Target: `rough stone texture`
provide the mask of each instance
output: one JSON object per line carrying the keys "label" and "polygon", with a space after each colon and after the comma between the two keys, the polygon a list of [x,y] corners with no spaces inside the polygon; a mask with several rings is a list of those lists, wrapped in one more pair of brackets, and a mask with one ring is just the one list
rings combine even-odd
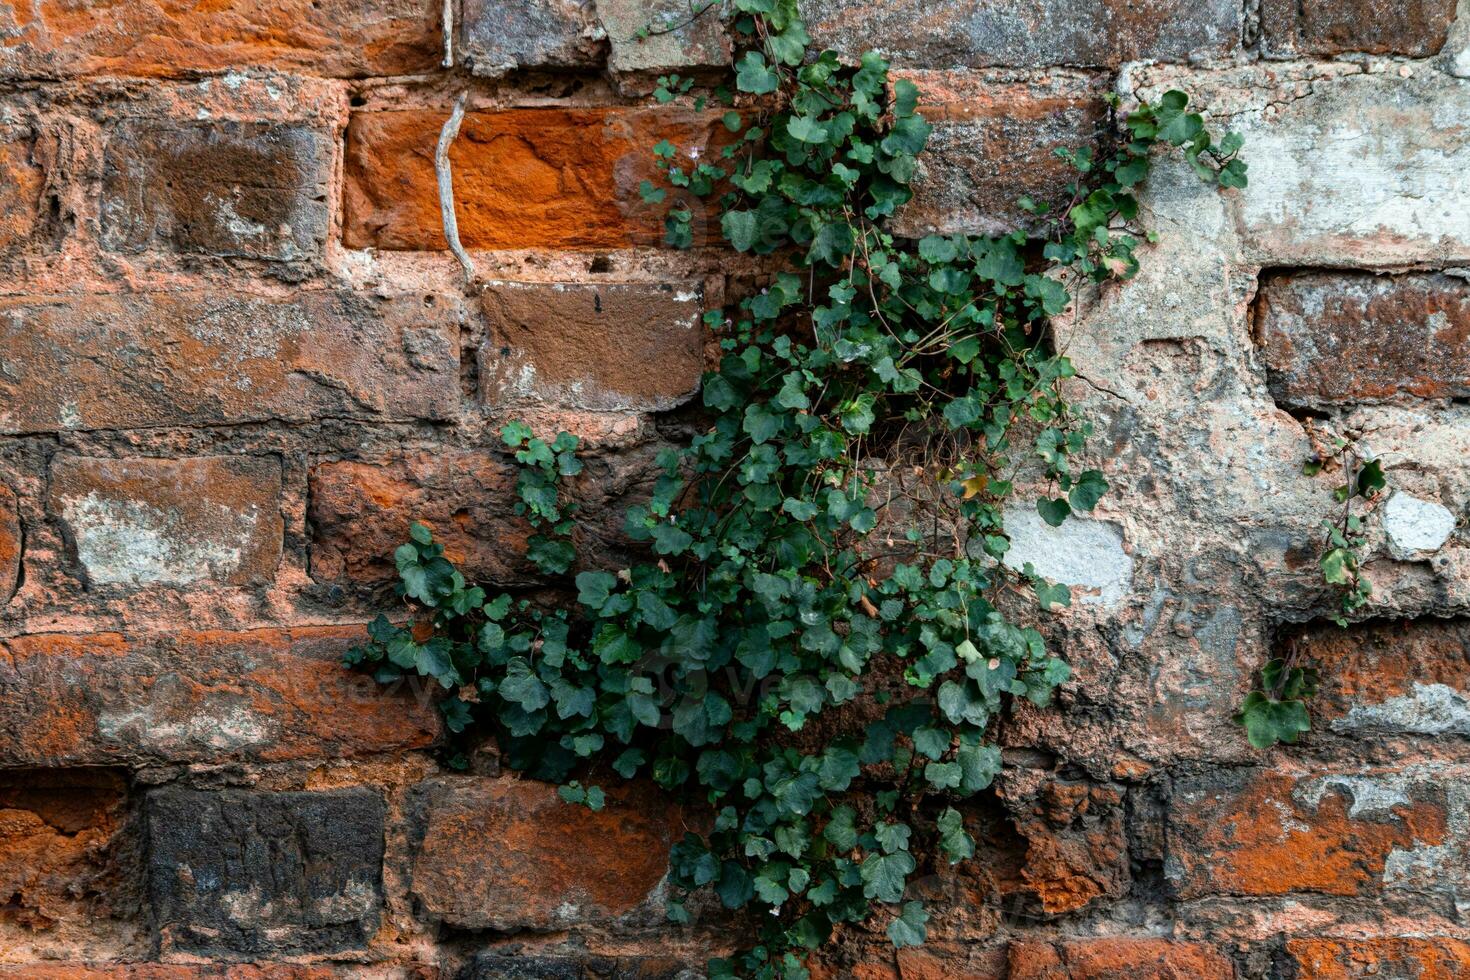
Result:
{"label": "rough stone texture", "polygon": [[689,964],[673,957],[611,957],[576,953],[568,955],[539,955],[529,952],[483,953],[476,956],[459,974],[459,980],[694,980],[695,971],[689,968]]}
{"label": "rough stone texture", "polygon": [[893,227],[914,238],[933,233],[1004,234],[1018,227],[1033,227],[1037,221],[1015,203],[1025,195],[1054,209],[1067,204],[1066,185],[1075,179],[1076,171],[1055,155],[1054,149],[1096,146],[1105,121],[1104,82],[1095,76],[1056,73],[1025,82],[963,72],[920,71],[906,74],[922,91],[921,114],[935,126],[914,182],[915,199],[901,210]]}
{"label": "rough stone texture", "polygon": [[492,406],[531,400],[589,410],[667,410],[691,398],[698,388],[703,368],[702,294],[696,286],[625,284],[526,283],[498,281],[487,284],[481,300],[488,332],[479,354],[481,399]]}
{"label": "rough stone texture", "polygon": [[1463,398],[1470,394],[1470,294],[1470,283],[1446,275],[1377,276],[1354,274],[1271,275],[1262,282],[1257,321],[1273,394],[1283,404],[1310,408],[1423,398]]}
{"label": "rough stone texture", "polygon": [[[102,769],[64,771],[0,770],[0,894],[7,897],[0,909],[0,946],[22,941],[19,934],[62,930],[114,912],[109,900],[119,893],[121,863],[115,863],[116,853],[124,847],[128,820],[126,783],[120,772]],[[137,868],[126,868],[135,876]]]}
{"label": "rough stone texture", "polygon": [[604,33],[596,22],[591,0],[461,0],[460,8],[458,61],[467,64],[474,74],[495,77],[523,68],[584,68],[595,64],[602,52]]}
{"label": "rough stone texture", "polygon": [[[415,681],[389,693],[339,663],[374,615],[411,616],[392,591],[391,550],[421,518],[474,579],[553,601],[561,585],[532,573],[498,428],[512,418],[585,436],[584,472],[568,482],[582,563],[625,569],[636,551],[621,532],[623,505],[650,493],[659,451],[681,446],[702,424],[693,400],[710,342],[695,318],[706,304],[727,307],[781,264],[719,250],[712,210],[696,209],[694,251],[664,249],[662,213],[637,195],[660,137],[678,144],[682,166],[719,152],[722,107],[644,102],[659,73],[727,85],[726,35],[708,15],[668,35],[634,38],[643,21],[688,9],[682,0],[455,0],[456,66],[442,69],[439,0],[0,0],[0,492],[0,976],[47,980],[444,980],[454,976],[691,979],[752,927],[700,895],[690,927],[670,927],[662,911],[670,843],[711,815],[586,772],[616,797],[602,814],[562,805],[548,786],[515,778],[491,739],[464,746],[474,776],[448,768],[433,686]],[[1219,193],[1166,153],[1140,194],[1140,275],[1081,295],[1050,335],[1078,369],[1067,395],[1096,431],[1080,464],[1103,470],[1112,488],[1092,513],[1051,530],[1035,515],[1031,472],[1019,471],[1008,560],[1073,587],[1071,606],[1039,616],[1027,595],[1001,597],[1035,622],[1074,673],[1046,709],[1021,702],[996,729],[1005,764],[993,791],[961,805],[981,858],[955,867],[926,864],[911,886],[930,912],[928,944],[894,952],[882,929],[849,930],[811,966],[817,980],[1456,977],[1465,976],[1470,817],[1470,545],[1454,526],[1470,509],[1465,270],[1470,268],[1470,17],[1449,24],[1447,1],[812,0],[813,34],[851,59],[871,40],[919,84],[935,134],[899,233],[1026,227],[1017,195],[1058,203],[1069,175],[1050,150],[1095,141],[1109,90],[1123,101],[1183,88],[1219,130],[1243,132],[1251,186]],[[1339,472],[1302,473],[1330,429],[1383,461],[1390,487],[1364,522],[1372,618],[1339,630],[1317,562]],[[1263,754],[1231,719],[1262,663],[1294,651],[1324,676],[1301,742]],[[486,289],[467,288],[443,241],[431,156],[450,104],[464,90],[471,110],[452,153],[460,224]]]}
{"label": "rough stone texture", "polygon": [[50,506],[74,546],[80,570],[91,586],[185,585],[215,583],[231,585],[259,584],[273,579],[281,554],[283,527],[279,503],[281,477],[279,461],[265,458],[211,457],[174,460],[61,457],[52,465]]}
{"label": "rough stone texture", "polygon": [[529,570],[523,556],[530,527],[511,513],[516,477],[513,461],[494,452],[454,451],[422,454],[386,460],[324,462],[313,467],[310,477],[311,573],[319,581],[345,584],[376,583],[397,579],[392,551],[406,540],[413,521],[425,523],[445,547],[446,556],[479,582],[510,582],[524,579]]}
{"label": "rough stone texture", "polygon": [[0,766],[67,766],[167,761],[282,760],[336,757],[430,746],[438,733],[438,719],[422,688],[385,691],[366,677],[341,670],[341,653],[365,636],[361,628],[303,628],[239,632],[181,630],[169,636],[128,638],[118,634],[81,635],[39,634],[0,640]]}
{"label": "rough stone texture", "polygon": [[1470,944],[1461,939],[1442,937],[1428,938],[1318,939],[1293,939],[1286,942],[1286,952],[1295,968],[1297,980],[1348,980],[1361,977],[1411,977],[1420,980],[1449,980],[1470,974]]}
{"label": "rough stone texture", "polygon": [[1236,975],[1233,965],[1221,952],[1202,944],[1155,939],[1090,939],[1060,943],[1028,942],[1013,943],[1010,948],[1007,977],[1011,980],[1196,980],[1232,980]]}
{"label": "rough stone texture", "polygon": [[1423,57],[1439,53],[1447,38],[1456,13],[1456,0],[1263,0],[1260,13],[1263,49],[1269,57],[1331,56],[1347,52],[1360,52]]}
{"label": "rough stone texture", "polygon": [[603,811],[564,804],[549,785],[509,778],[493,779],[462,777],[434,781],[420,788],[425,829],[412,861],[412,892],[429,916],[456,928],[547,931],[614,920],[644,907],[666,875],[670,845],[677,836],[678,814],[650,788],[616,789]]}
{"label": "rough stone texture", "polygon": [[1293,634],[1287,642],[1295,642],[1306,662],[1317,666],[1324,679],[1322,692],[1313,704],[1314,713],[1331,731],[1368,738],[1390,734],[1470,736],[1470,622],[1424,618],[1410,623],[1378,622],[1355,625],[1349,629],[1319,627]]}
{"label": "rough stone texture", "polygon": [[148,850],[147,887],[157,936],[163,949],[230,958],[269,954],[330,952],[362,946],[377,928],[382,904],[382,871],[385,806],[381,796],[363,789],[316,792],[197,791],[167,788],[150,792],[145,809]]}
{"label": "rough stone texture", "polygon": [[[731,43],[716,10],[696,18],[689,12],[704,5],[690,6],[686,0],[597,0],[596,11],[610,44],[608,68],[615,73],[654,73],[667,70],[682,71],[727,65],[731,57]],[[658,31],[640,37],[640,30],[651,25]]]}
{"label": "rough stone texture", "polygon": [[442,56],[439,5],[425,0],[317,0],[306,5],[289,0],[237,0],[223,7],[190,0],[134,0],[122,5],[75,4],[62,0],[24,0],[0,6],[0,33],[8,42],[0,50],[0,78],[50,77],[75,74],[177,76],[197,72],[263,67],[336,77],[401,74],[433,70]]}
{"label": "rough stone texture", "polygon": [[1181,61],[1230,54],[1241,45],[1242,5],[1224,0],[1160,0],[1142,5],[1119,0],[1033,0],[1022,5],[1004,0],[901,0],[877,5],[861,0],[803,0],[801,6],[816,44],[853,54],[872,47],[903,67],[1002,66],[1112,66],[1135,60]]}
{"label": "rough stone texture", "polygon": [[128,119],[111,132],[106,151],[101,210],[101,237],[105,247],[129,253],[161,247],[215,255],[287,260],[313,257],[322,253],[328,229],[327,187],[331,171],[331,137],[304,126],[257,123]]}
{"label": "rough stone texture", "polygon": [[229,292],[198,291],[127,296],[50,297],[0,300],[0,434],[190,424],[220,424],[271,419],[301,421],[328,416],[404,418],[449,416],[457,405],[457,317],[443,313],[446,303],[427,308],[419,295],[380,299],[344,293],[301,293],[289,301]]}
{"label": "rough stone texture", "polygon": [[[450,153],[460,237],[468,249],[596,249],[661,243],[665,208],[646,205],[637,192],[640,182],[655,175],[651,147],[664,138],[673,143],[686,169],[694,158],[707,155],[729,135],[714,111],[613,109],[526,109],[468,112]],[[355,112],[347,133],[344,243],[350,248],[445,249],[433,157],[437,137],[449,111]],[[696,200],[693,227],[697,239],[719,238],[717,214]]]}
{"label": "rough stone texture", "polygon": [[1311,773],[1249,771],[1177,781],[1168,818],[1165,873],[1182,898],[1217,895],[1272,896],[1302,893],[1406,899],[1425,914],[1431,909],[1430,897],[1463,886],[1463,825],[1458,824],[1463,804],[1451,799],[1464,787],[1462,770],[1422,770]]}
{"label": "rough stone texture", "polygon": [[22,565],[22,531],[17,510],[16,496],[9,487],[0,483],[0,606],[9,600],[19,583]]}

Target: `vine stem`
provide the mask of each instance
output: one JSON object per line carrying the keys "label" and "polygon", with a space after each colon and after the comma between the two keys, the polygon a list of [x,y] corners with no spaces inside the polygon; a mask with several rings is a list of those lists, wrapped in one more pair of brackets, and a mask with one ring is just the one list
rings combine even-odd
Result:
{"label": "vine stem", "polygon": [[435,167],[444,234],[450,249],[462,267],[468,289],[473,286],[475,278],[475,267],[462,245],[458,231],[453,190],[452,170],[449,159],[449,150],[459,132],[464,116],[468,92],[460,93],[454,104],[451,114],[441,130],[435,153]]}

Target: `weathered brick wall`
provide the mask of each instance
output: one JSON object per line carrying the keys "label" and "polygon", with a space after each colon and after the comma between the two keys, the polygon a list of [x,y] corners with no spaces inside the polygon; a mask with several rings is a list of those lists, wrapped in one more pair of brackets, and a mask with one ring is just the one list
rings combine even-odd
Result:
{"label": "weathered brick wall", "polygon": [[[8,1],[0,10],[0,976],[56,978],[678,977],[737,940],[739,927],[706,909],[692,928],[669,927],[661,909],[668,849],[692,815],[639,786],[618,790],[602,814],[560,805],[549,787],[503,775],[490,748],[462,775],[437,764],[438,717],[418,689],[385,694],[337,662],[386,599],[390,552],[414,516],[431,524],[470,574],[501,585],[533,583],[494,427],[513,416],[581,433],[593,453],[575,487],[594,554],[620,549],[618,504],[645,489],[656,449],[688,434],[678,407],[696,392],[706,344],[697,315],[760,273],[712,247],[672,254],[635,190],[660,137],[692,156],[722,138],[715,114],[645,104],[653,75],[670,68],[716,78],[729,42],[710,19],[639,44],[637,26],[681,0],[459,0],[453,69],[441,68],[440,6],[430,0]],[[1247,139],[1251,187],[1220,195],[1171,162],[1146,192],[1146,221],[1163,235],[1130,285],[1087,298],[1061,325],[1112,490],[1094,516],[1054,531],[1017,509],[1014,554],[1080,594],[1051,630],[1076,671],[1053,710],[1025,710],[1006,724],[999,791],[969,808],[981,860],[922,880],[932,944],[900,953],[853,935],[834,954],[825,975],[869,978],[1470,977],[1470,541],[1459,528],[1470,501],[1470,15],[1437,0],[809,0],[812,34],[848,53],[875,45],[922,84],[936,132],[904,233],[1014,228],[1018,193],[1054,194],[1064,178],[1049,149],[1094,138],[1105,94],[1187,89]],[[1344,631],[1326,624],[1315,552],[1332,487],[1302,474],[1308,417],[1330,415],[1384,461],[1394,494],[1369,523],[1377,618]],[[1252,751],[1230,719],[1256,667],[1291,642],[1326,669],[1313,733],[1289,750]],[[460,229],[487,285],[467,298],[442,233],[432,159],[439,128],[462,89],[471,107],[453,152]]]}

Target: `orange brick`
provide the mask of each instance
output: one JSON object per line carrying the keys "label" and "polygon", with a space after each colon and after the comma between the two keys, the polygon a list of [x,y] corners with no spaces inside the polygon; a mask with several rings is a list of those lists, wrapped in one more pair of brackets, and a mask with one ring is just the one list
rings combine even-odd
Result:
{"label": "orange brick", "polygon": [[1380,938],[1356,940],[1330,939],[1294,939],[1287,942],[1286,948],[1297,967],[1296,980],[1357,980],[1361,978],[1413,977],[1417,980],[1462,980],[1470,975],[1470,943],[1458,939],[1435,937],[1431,938]]}
{"label": "orange brick", "polygon": [[1470,734],[1470,713],[1461,706],[1470,699],[1470,621],[1426,617],[1407,622],[1395,621],[1354,624],[1346,630],[1330,625],[1311,628],[1293,636],[1304,662],[1317,666],[1322,678],[1322,689],[1309,705],[1320,727],[1346,733],[1381,732],[1424,734]]}
{"label": "orange brick", "polygon": [[[459,231],[464,246],[479,249],[559,248],[574,249],[614,248],[662,242],[665,207],[644,205],[637,190],[641,180],[655,176],[652,146],[666,138],[679,149],[678,162],[688,171],[694,153],[704,160],[727,134],[716,113],[624,108],[557,109],[468,112],[450,155]],[[434,164],[434,149],[448,111],[366,111],[354,114],[348,127],[344,241],[349,247],[406,250],[445,249]],[[718,221],[713,208],[694,201],[696,235],[719,237]]]}
{"label": "orange brick", "polygon": [[1150,939],[1097,939],[1069,941],[1053,945],[1041,942],[1015,942],[1010,945],[1008,980],[1234,980],[1235,972],[1231,961],[1214,948],[1203,944]]}
{"label": "orange brick", "polygon": [[345,649],[366,636],[358,627],[319,627],[290,630],[265,629],[246,632],[180,631],[166,635],[130,638],[114,633],[88,635],[40,634],[0,640],[0,765],[61,766],[161,761],[282,760],[339,756],[427,747],[438,736],[438,711],[412,691],[386,692],[367,675],[346,671],[339,662]]}
{"label": "orange brick", "polygon": [[272,419],[304,421],[322,417],[445,418],[458,410],[459,308],[442,302],[429,309],[418,294],[383,298],[338,291],[300,292],[287,301],[238,292],[194,291],[140,294],[34,297],[0,300],[0,349],[5,352],[6,369],[0,372],[0,433],[227,423]]}
{"label": "orange brick", "polygon": [[1290,773],[1259,771],[1204,776],[1176,782],[1168,820],[1166,861],[1179,894],[1186,899],[1218,894],[1268,896],[1305,892],[1345,896],[1381,894],[1385,868],[1391,853],[1445,844],[1449,832],[1444,781],[1432,773],[1414,775],[1390,771],[1359,773]]}
{"label": "orange brick", "polygon": [[580,924],[608,921],[644,905],[666,873],[672,840],[681,834],[678,808],[655,788],[627,784],[609,789],[607,805],[600,812],[562,802],[550,784],[507,778],[449,777],[428,782],[421,788],[426,815],[424,836],[412,865],[412,891],[428,914],[452,926],[473,929],[545,931]]}
{"label": "orange brick", "polygon": [[202,71],[262,67],[333,77],[406,74],[434,70],[442,56],[439,0],[128,0],[122,3],[78,3],[73,0],[27,0],[0,5],[0,78],[92,74],[174,77]]}
{"label": "orange brick", "polygon": [[7,486],[0,484],[0,606],[8,601],[18,585],[21,565],[22,533],[15,494]]}

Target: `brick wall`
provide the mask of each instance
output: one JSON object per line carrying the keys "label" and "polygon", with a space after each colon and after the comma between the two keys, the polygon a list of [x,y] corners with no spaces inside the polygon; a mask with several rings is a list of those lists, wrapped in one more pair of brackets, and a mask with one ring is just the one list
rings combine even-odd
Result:
{"label": "brick wall", "polygon": [[[742,928],[707,908],[676,929],[661,914],[669,844],[698,821],[640,785],[618,789],[601,814],[563,806],[548,787],[503,774],[491,745],[460,775],[438,765],[439,721],[422,688],[383,691],[337,662],[387,600],[388,555],[414,517],[433,525],[454,559],[487,584],[535,584],[494,428],[515,416],[582,434],[592,455],[574,486],[594,554],[619,552],[619,503],[646,489],[657,449],[685,437],[707,345],[698,314],[761,272],[714,248],[708,215],[696,213],[696,250],[673,254],[635,190],[661,137],[692,157],[722,138],[716,116],[646,100],[660,70],[719,78],[730,41],[711,19],[638,43],[648,11],[678,13],[677,0],[459,0],[454,68],[444,69],[439,5],[429,0],[135,0],[119,4],[0,1],[0,976],[52,978],[690,978]],[[1470,541],[1460,529],[1470,497],[1470,17],[1447,0],[808,0],[812,35],[847,52],[875,45],[922,86],[936,135],[900,230],[999,232],[1021,224],[1014,197],[1058,193],[1052,145],[1087,143],[1106,119],[1101,96],[1186,88],[1247,140],[1251,187],[1217,195],[1174,160],[1146,191],[1146,222],[1161,233],[1134,282],[1087,299],[1061,328],[1113,490],[1092,517],[1052,530],[1016,511],[1014,552],[1079,595],[1052,628],[1076,675],[1052,710],[1025,709],[1004,725],[1005,773],[967,812],[982,859],[922,878],[932,943],[897,955],[879,937],[849,936],[816,973],[859,978],[1470,978]],[[1314,553],[1331,485],[1302,475],[1307,418],[1330,416],[1385,461],[1393,494],[1368,526],[1377,616],[1344,632],[1326,624]],[[1313,732],[1294,748],[1257,753],[1229,721],[1255,667],[1292,642],[1326,669]],[[470,107],[453,153],[460,229],[486,284],[468,297],[442,235],[432,160],[439,129],[462,89]]]}

